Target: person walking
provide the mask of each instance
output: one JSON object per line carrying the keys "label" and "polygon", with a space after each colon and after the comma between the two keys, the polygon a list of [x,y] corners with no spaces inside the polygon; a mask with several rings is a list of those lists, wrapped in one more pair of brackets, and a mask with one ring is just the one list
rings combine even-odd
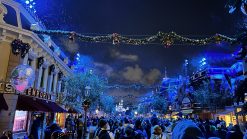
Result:
{"label": "person walking", "polygon": [[110,127],[107,121],[103,119],[102,118],[99,122],[99,124],[100,130],[97,131],[96,136],[95,138],[100,139],[114,139],[113,135],[111,138],[110,134],[110,130],[109,132],[110,128]]}
{"label": "person walking", "polygon": [[163,134],[161,127],[158,125],[157,125],[153,127],[153,132],[150,139],[166,139],[166,138]]}
{"label": "person walking", "polygon": [[41,121],[39,117],[34,117],[34,120],[31,127],[31,131],[29,137],[31,139],[40,139],[40,131]]}
{"label": "person walking", "polygon": [[76,125],[77,123],[77,139],[81,139],[82,137],[83,126],[84,124],[83,119],[81,114],[78,118]]}

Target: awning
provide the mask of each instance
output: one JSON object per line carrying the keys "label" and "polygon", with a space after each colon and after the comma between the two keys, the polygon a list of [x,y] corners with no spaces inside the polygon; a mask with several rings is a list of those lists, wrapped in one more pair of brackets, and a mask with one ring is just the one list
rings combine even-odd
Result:
{"label": "awning", "polygon": [[225,109],[224,111],[217,112],[216,115],[226,115],[234,112],[234,108],[227,108],[229,109]]}
{"label": "awning", "polygon": [[54,102],[48,101],[41,99],[36,98],[22,95],[19,95],[18,98],[16,109],[18,110],[29,111],[33,111],[50,112],[60,112],[58,113],[68,112],[65,110],[57,104]]}
{"label": "awning", "polygon": [[74,108],[69,108],[68,111],[68,113],[78,113],[78,114],[83,112],[78,109]]}
{"label": "awning", "polygon": [[58,105],[58,104],[54,102],[41,100],[40,104],[41,103],[43,103],[45,106],[46,104],[46,106],[50,111],[49,112],[65,113],[67,112],[67,111]]}
{"label": "awning", "polygon": [[4,98],[3,94],[0,94],[0,112],[2,110],[6,110],[7,111],[8,110],[8,106]]}
{"label": "awning", "polygon": [[16,108],[17,110],[30,111],[40,111],[47,112],[50,110],[44,105],[43,105],[39,102],[37,101],[41,99],[39,99],[32,97],[21,95],[20,96],[19,94],[17,103]]}
{"label": "awning", "polygon": [[193,112],[193,109],[187,109],[185,110],[180,111],[183,112],[181,113],[185,115],[190,114]]}
{"label": "awning", "polygon": [[243,116],[247,115],[247,111],[242,110],[242,111],[237,112],[236,115]]}

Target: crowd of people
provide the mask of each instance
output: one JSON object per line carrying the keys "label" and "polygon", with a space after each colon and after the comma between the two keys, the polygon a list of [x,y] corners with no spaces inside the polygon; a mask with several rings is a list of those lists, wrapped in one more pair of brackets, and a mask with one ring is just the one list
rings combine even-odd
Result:
{"label": "crowd of people", "polygon": [[[199,118],[178,118],[175,120],[159,118],[154,114],[151,118],[137,117],[130,117],[126,116],[112,117],[88,117],[86,124],[87,129],[84,129],[84,119],[82,116],[76,117],[69,115],[66,119],[65,125],[65,129],[60,128],[57,123],[53,123],[46,127],[45,132],[45,139],[247,139],[247,123],[234,125],[232,124],[226,125],[226,122],[222,119],[210,120],[209,119],[203,120]],[[26,139],[38,139],[38,129],[39,119],[33,123],[30,136]],[[11,138],[11,132],[6,132],[0,138],[3,139]]]}
{"label": "crowd of people", "polygon": [[[203,120],[199,118],[179,118],[175,120],[161,119],[154,114],[151,118],[135,117],[99,117],[101,118],[95,117],[88,118],[87,125],[87,133],[88,139],[247,139],[247,124],[243,124],[237,125],[230,124],[226,127],[226,122],[223,120],[218,118],[218,116],[216,120],[208,120],[210,119]],[[66,127],[72,128],[74,133],[77,133],[77,137],[73,135],[73,138],[81,139],[83,130],[83,120],[73,119],[72,117],[68,117],[66,121]]]}

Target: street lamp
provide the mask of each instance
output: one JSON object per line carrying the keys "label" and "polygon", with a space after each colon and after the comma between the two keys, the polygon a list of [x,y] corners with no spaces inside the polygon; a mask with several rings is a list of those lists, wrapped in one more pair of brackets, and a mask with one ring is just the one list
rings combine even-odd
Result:
{"label": "street lamp", "polygon": [[89,95],[91,88],[90,86],[86,86],[85,89],[85,98],[89,97],[90,93]]}
{"label": "street lamp", "polygon": [[83,139],[86,139],[87,137],[87,112],[89,108],[91,103],[88,97],[89,97],[91,88],[90,86],[86,86],[85,89],[85,96],[82,106],[83,104],[83,108],[85,112],[84,119],[84,126]]}

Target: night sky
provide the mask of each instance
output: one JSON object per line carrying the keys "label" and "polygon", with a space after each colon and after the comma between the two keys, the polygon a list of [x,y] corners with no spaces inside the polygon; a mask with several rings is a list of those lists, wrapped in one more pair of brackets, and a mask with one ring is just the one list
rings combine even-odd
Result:
{"label": "night sky", "polygon": [[[44,22],[48,29],[57,29],[74,31],[88,35],[94,35],[118,33],[125,35],[150,35],[155,34],[159,31],[167,32],[173,31],[188,37],[207,37],[216,33],[219,33],[231,36],[239,32],[242,24],[243,17],[240,12],[230,15],[225,8],[226,0],[187,0],[185,1],[179,0],[93,0],[37,0],[37,5],[36,7],[39,18]],[[209,46],[184,46],[178,45],[168,49],[163,46],[157,45],[136,46],[126,45],[115,46],[110,43],[108,44],[97,43],[68,42],[67,38],[55,38],[57,43],[64,50],[66,54],[72,57],[78,52],[85,55],[91,56],[94,60],[96,66],[102,74],[109,77],[109,81],[113,84],[117,83],[121,84],[138,83],[152,84],[160,82],[164,74],[165,67],[167,67],[167,72],[169,77],[178,76],[182,69],[182,65],[185,59],[192,61],[193,58],[201,57],[210,53],[219,53],[223,55],[230,55],[235,49],[228,46],[219,46],[213,44]]]}

